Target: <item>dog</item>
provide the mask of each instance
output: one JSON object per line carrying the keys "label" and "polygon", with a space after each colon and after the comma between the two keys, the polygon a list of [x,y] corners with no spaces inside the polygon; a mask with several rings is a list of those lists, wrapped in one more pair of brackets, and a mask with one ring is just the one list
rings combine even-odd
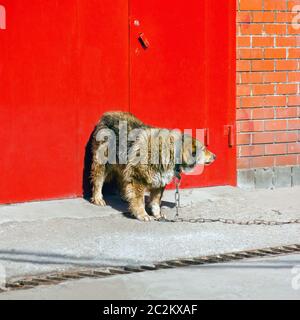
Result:
{"label": "dog", "polygon": [[[92,194],[91,202],[102,207],[106,205],[102,193],[103,184],[113,178],[116,179],[122,198],[128,202],[130,211],[139,221],[150,221],[154,219],[158,220],[165,217],[161,211],[161,201],[165,187],[176,176],[180,178],[180,174],[192,171],[196,165],[207,165],[213,162],[216,156],[205,147],[199,140],[175,130],[161,129],[146,125],[129,112],[106,112],[102,117],[95,128],[92,138],[92,161],[91,172]],[[144,197],[146,190],[150,193],[149,211],[150,215],[146,212]]]}

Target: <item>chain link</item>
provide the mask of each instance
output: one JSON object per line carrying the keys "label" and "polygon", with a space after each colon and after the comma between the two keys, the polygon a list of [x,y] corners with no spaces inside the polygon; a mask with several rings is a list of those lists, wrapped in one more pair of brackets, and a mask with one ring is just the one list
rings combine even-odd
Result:
{"label": "chain link", "polygon": [[175,176],[175,184],[176,188],[175,193],[175,201],[176,213],[173,219],[164,218],[159,221],[166,222],[176,222],[199,223],[215,223],[217,222],[225,224],[246,225],[266,225],[270,226],[279,225],[296,224],[300,224],[300,219],[293,219],[285,221],[274,221],[270,220],[256,219],[245,221],[227,218],[205,218],[201,217],[193,218],[183,218],[179,217],[180,201],[180,194],[179,189],[181,180],[180,176]]}
{"label": "chain link", "polygon": [[180,187],[180,179],[177,179],[176,177],[175,183],[176,187],[175,194],[175,199],[176,213],[175,218],[178,219],[179,217],[180,200],[179,185]]}

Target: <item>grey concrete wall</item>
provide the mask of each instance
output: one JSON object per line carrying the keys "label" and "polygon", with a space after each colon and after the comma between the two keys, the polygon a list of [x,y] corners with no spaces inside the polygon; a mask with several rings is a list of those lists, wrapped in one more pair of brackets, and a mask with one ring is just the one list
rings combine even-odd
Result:
{"label": "grey concrete wall", "polygon": [[247,189],[271,189],[285,187],[291,187],[300,185],[300,166],[287,166],[283,167],[261,168],[246,169],[244,170],[238,170],[238,174],[237,183],[239,187]]}

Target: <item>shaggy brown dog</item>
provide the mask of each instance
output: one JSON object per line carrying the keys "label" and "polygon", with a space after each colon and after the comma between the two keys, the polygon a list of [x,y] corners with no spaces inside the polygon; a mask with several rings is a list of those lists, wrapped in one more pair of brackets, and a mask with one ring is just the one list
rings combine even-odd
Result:
{"label": "shaggy brown dog", "polygon": [[93,135],[92,146],[93,160],[92,164],[91,177],[93,188],[92,203],[103,206],[106,202],[103,200],[102,189],[104,182],[112,178],[116,178],[122,197],[128,201],[131,213],[138,219],[142,221],[150,221],[152,217],[147,214],[145,209],[144,196],[145,191],[150,191],[150,199],[149,208],[155,219],[163,218],[160,208],[162,195],[166,185],[172,180],[175,175],[193,170],[197,164],[209,164],[214,161],[215,155],[209,151],[197,140],[188,135],[172,130],[154,128],[146,125],[130,113],[126,112],[110,112],[104,114],[97,125]]}

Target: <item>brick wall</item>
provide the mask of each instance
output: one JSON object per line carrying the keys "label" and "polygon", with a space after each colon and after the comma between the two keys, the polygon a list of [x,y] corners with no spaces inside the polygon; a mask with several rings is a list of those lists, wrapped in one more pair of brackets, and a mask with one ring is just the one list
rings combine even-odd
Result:
{"label": "brick wall", "polygon": [[[300,13],[292,12],[294,5],[299,5],[300,12],[300,0],[295,1],[285,0],[237,0],[237,122],[238,168],[243,169],[278,166],[295,165],[300,165],[300,62],[300,23],[298,30],[292,22],[300,22]],[[295,16],[299,15],[299,19]]]}

